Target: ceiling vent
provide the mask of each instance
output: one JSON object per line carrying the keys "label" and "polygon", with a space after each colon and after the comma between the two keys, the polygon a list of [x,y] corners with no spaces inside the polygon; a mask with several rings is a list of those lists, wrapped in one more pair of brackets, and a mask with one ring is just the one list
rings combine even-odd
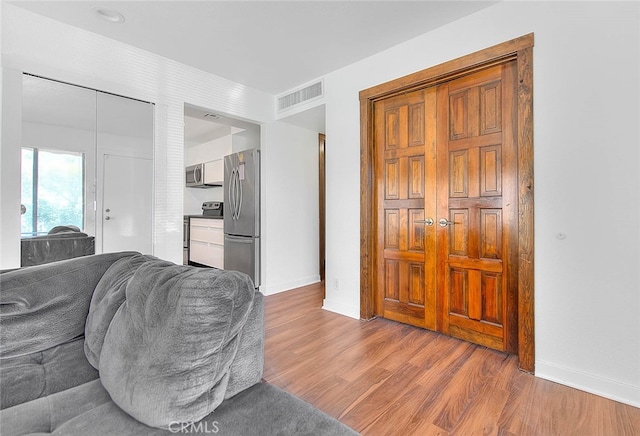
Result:
{"label": "ceiling vent", "polygon": [[298,105],[323,96],[323,81],[319,81],[284,95],[278,97],[278,113],[292,108]]}

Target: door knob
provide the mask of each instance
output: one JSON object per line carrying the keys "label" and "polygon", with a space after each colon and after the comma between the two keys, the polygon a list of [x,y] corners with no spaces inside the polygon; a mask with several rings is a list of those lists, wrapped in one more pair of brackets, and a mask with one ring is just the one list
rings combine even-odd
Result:
{"label": "door knob", "polygon": [[414,223],[420,223],[428,225],[426,226],[431,226],[434,224],[434,220],[432,218],[428,218],[425,220],[415,220]]}
{"label": "door knob", "polygon": [[439,224],[441,227],[445,227],[449,225],[454,225],[455,223],[456,222],[449,221],[444,218],[442,218],[439,220]]}
{"label": "door knob", "polygon": [[105,220],[110,220],[111,219],[108,215],[107,217],[106,215]]}

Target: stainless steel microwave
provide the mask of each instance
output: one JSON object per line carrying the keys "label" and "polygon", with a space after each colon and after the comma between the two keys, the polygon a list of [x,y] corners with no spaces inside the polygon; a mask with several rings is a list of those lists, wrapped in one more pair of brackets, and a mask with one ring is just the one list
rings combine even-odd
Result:
{"label": "stainless steel microwave", "polygon": [[205,167],[204,163],[201,164],[193,165],[186,167],[185,173],[185,177],[186,187],[207,187],[204,183],[204,175]]}

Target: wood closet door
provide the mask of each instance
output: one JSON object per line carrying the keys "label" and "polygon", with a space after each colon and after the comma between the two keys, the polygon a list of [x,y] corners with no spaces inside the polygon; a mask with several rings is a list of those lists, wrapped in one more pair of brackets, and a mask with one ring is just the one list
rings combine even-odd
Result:
{"label": "wood closet door", "polygon": [[[382,317],[430,329],[502,351],[517,352],[517,187],[515,61],[480,71],[440,85],[374,102],[375,173],[377,213],[376,283],[375,314]],[[425,222],[433,218],[433,226]]]}
{"label": "wood closet door", "polygon": [[438,160],[437,169],[437,221],[443,220],[443,227],[437,222],[438,331],[492,348],[512,352],[517,352],[517,258],[517,213],[518,201],[516,188],[517,174],[515,99],[515,62],[509,62],[438,86],[437,95]]}
{"label": "wood closet door", "polygon": [[425,222],[428,218],[435,219],[435,187],[436,89],[431,88],[379,101],[374,104],[376,153],[375,159],[377,216],[377,290],[374,308],[376,315],[421,327],[436,329],[435,225],[428,226]]}

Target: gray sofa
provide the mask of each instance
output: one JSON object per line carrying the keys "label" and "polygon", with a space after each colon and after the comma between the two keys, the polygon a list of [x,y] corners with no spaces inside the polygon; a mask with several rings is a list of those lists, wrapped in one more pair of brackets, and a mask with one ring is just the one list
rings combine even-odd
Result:
{"label": "gray sofa", "polygon": [[88,256],[0,273],[0,434],[5,435],[43,434],[76,435],[168,435],[175,434],[264,435],[340,435],[355,434],[352,430],[309,404],[262,380],[264,335],[264,300],[246,275],[237,272],[181,266],[132,252]]}
{"label": "gray sofa", "polygon": [[95,253],[95,237],[82,232],[77,227],[69,226],[59,226],[54,228],[46,235],[31,237],[23,237],[21,240],[21,267],[39,265],[56,261],[69,259],[77,257],[91,255]]}

